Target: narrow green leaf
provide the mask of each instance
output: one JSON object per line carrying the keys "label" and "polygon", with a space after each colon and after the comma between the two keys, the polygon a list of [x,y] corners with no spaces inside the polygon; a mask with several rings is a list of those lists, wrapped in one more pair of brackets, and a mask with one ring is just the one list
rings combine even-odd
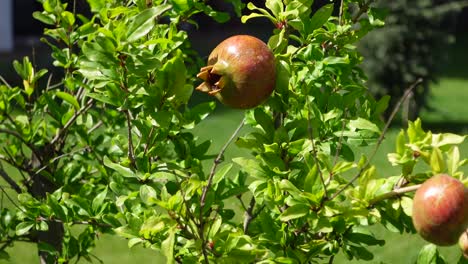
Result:
{"label": "narrow green leaf", "polygon": [[101,206],[102,206],[107,195],[108,188],[106,187],[104,190],[94,197],[94,198],[92,202],[92,208],[94,212],[98,212]]}
{"label": "narrow green leaf", "polygon": [[161,244],[161,250],[163,254],[166,258],[166,262],[165,263],[169,264],[173,264],[175,263],[174,256],[174,250],[175,236],[175,232],[174,228],[172,228],[168,231],[169,233],[166,238]]}
{"label": "narrow green leaf", "polygon": [[257,122],[262,128],[264,131],[266,135],[270,135],[273,136],[275,130],[272,117],[270,116],[261,109],[260,108],[256,108],[254,112],[254,117]]}
{"label": "narrow green leaf", "polygon": [[368,120],[362,118],[358,118],[354,120],[350,120],[350,121],[348,125],[351,129],[355,130],[359,129],[362,130],[367,130],[372,131],[378,133],[380,133],[380,129],[375,124]]}
{"label": "narrow green leaf", "polygon": [[424,246],[419,253],[417,261],[417,264],[436,264],[438,253],[436,245],[432,244],[427,244],[429,245]]}
{"label": "narrow green leaf", "polygon": [[116,163],[113,163],[106,155],[103,160],[105,166],[106,166],[112,169],[124,177],[132,178],[136,178],[137,177],[135,173],[129,168],[128,168]]}
{"label": "narrow green leaf", "polygon": [[246,172],[251,176],[255,178],[262,179],[266,178],[267,176],[265,170],[260,166],[259,162],[255,160],[242,157],[238,157],[233,159],[233,162],[239,165],[241,169],[242,170]]}
{"label": "narrow green leaf", "polygon": [[21,236],[27,234],[31,228],[35,225],[35,223],[27,222],[20,222],[16,227],[16,234],[17,236]]}
{"label": "narrow green leaf", "polygon": [[157,198],[157,194],[154,188],[150,186],[146,185],[141,185],[140,188],[139,192],[141,200],[146,204],[153,204],[154,202]]}
{"label": "narrow green leaf", "polygon": [[304,216],[307,215],[310,211],[311,210],[309,206],[305,204],[296,204],[286,209],[280,216],[280,220],[284,222],[299,218]]}
{"label": "narrow green leaf", "polygon": [[171,8],[171,4],[162,4],[164,5],[159,5],[145,10],[138,14],[132,18],[128,27],[127,34],[127,41],[131,42],[135,41],[149,33],[153,28],[155,24],[155,17],[159,16]]}
{"label": "narrow green leaf", "polygon": [[215,184],[219,183],[223,178],[225,178],[229,171],[232,169],[233,165],[232,163],[228,163],[222,166],[222,167],[218,169],[213,178],[213,179],[212,183]]}
{"label": "narrow green leaf", "polygon": [[306,32],[309,33],[323,26],[328,20],[332,14],[333,10],[333,4],[328,4],[323,6],[318,10],[316,11],[310,20],[309,23],[306,23]]}
{"label": "narrow green leaf", "polygon": [[434,173],[440,173],[444,171],[446,166],[445,167],[445,162],[444,160],[441,152],[440,149],[436,148],[435,147],[432,151],[431,157],[430,160],[430,164],[431,168]]}
{"label": "narrow green leaf", "polygon": [[282,12],[283,12],[284,6],[282,0],[266,0],[265,5],[273,14],[275,17],[279,17]]}
{"label": "narrow green leaf", "polygon": [[68,93],[60,91],[56,92],[56,94],[59,98],[60,98],[73,106],[77,110],[81,109],[80,108],[79,104],[76,98],[72,95]]}
{"label": "narrow green leaf", "polygon": [[33,17],[43,23],[49,25],[54,25],[56,20],[56,18],[55,16],[51,14],[47,14],[46,12],[42,12],[36,11],[34,12],[33,13]]}

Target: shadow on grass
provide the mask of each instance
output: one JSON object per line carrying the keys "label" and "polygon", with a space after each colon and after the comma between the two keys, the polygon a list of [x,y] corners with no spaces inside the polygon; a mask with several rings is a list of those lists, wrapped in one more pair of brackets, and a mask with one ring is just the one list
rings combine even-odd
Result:
{"label": "shadow on grass", "polygon": [[445,121],[440,120],[442,121],[426,121],[423,123],[424,129],[429,130],[436,133],[446,133],[448,132],[460,134],[467,134],[468,132],[468,122]]}

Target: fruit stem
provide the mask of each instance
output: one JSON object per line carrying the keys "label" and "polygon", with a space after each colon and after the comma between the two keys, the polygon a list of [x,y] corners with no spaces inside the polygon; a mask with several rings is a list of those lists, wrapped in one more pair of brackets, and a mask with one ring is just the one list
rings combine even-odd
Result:
{"label": "fruit stem", "polygon": [[416,185],[414,185],[406,187],[398,188],[391,191],[378,196],[374,198],[369,201],[369,207],[370,207],[384,200],[396,197],[396,196],[400,196],[404,194],[409,192],[413,192],[417,190],[422,185],[420,184]]}

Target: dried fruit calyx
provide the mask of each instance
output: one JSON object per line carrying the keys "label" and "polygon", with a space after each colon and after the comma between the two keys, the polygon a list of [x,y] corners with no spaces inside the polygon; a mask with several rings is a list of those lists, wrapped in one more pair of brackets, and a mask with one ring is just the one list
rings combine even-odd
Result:
{"label": "dried fruit calyx", "polygon": [[268,98],[274,90],[276,78],[275,58],[271,51],[265,43],[257,38],[246,35],[237,35],[229,38],[220,43],[211,53],[208,59],[208,65],[202,68],[197,76],[204,81],[196,89],[214,96],[225,105],[235,108],[245,109],[256,107]]}

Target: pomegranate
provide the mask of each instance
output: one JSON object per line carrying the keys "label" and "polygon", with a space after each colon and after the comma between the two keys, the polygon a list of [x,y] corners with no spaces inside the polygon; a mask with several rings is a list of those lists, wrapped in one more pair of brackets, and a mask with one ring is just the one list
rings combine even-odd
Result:
{"label": "pomegranate", "polygon": [[459,239],[459,245],[465,258],[468,259],[468,229],[463,232]]}
{"label": "pomegranate", "polygon": [[214,96],[225,105],[233,108],[246,109],[256,107],[264,101],[270,96],[274,89],[276,81],[276,71],[274,55],[264,42],[252,36],[244,35],[235,35],[223,41],[213,50],[209,56],[207,66],[201,68],[200,73],[196,76],[205,81],[196,88],[196,89]]}
{"label": "pomegranate", "polygon": [[426,240],[434,244],[441,246],[447,246],[456,244],[460,236],[466,229],[468,225],[468,189],[464,186],[462,182],[446,174],[441,174],[432,177],[423,183],[420,188],[416,191],[413,202],[413,210],[412,217],[413,223],[418,233]]}

